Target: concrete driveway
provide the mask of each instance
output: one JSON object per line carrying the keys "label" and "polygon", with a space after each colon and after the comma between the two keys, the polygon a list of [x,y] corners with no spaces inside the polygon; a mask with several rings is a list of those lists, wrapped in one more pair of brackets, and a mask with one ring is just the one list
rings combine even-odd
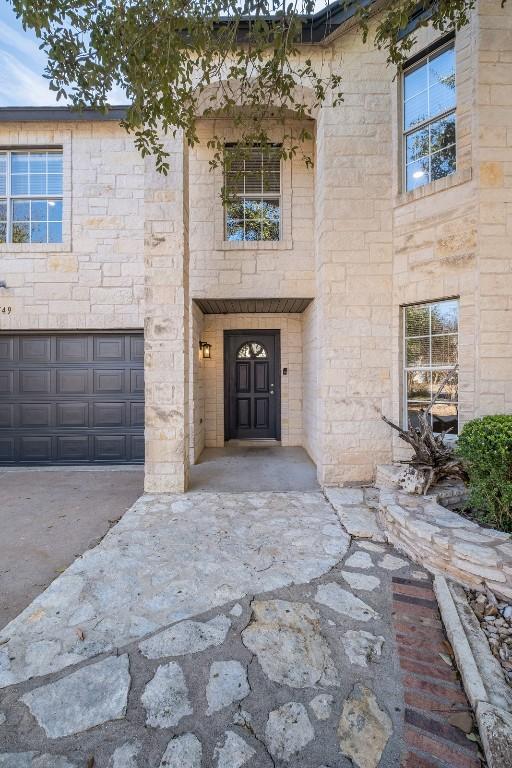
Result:
{"label": "concrete driveway", "polygon": [[69,565],[81,554],[97,544],[111,527],[143,492],[143,468],[95,469],[30,469],[0,470],[0,628],[17,615]]}

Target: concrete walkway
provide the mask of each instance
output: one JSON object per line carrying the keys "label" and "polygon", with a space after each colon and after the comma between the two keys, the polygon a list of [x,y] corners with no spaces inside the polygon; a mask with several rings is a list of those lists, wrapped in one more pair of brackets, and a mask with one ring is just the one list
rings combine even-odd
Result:
{"label": "concrete walkway", "polygon": [[392,624],[391,577],[427,577],[386,545],[350,540],[332,506],[320,491],[280,493],[190,493],[184,496],[142,496],[96,548],[85,553],[0,634],[0,766],[12,768],[164,768],[274,768],[281,765],[296,768],[397,768],[403,748],[404,701]]}
{"label": "concrete walkway", "polygon": [[208,491],[228,493],[271,491],[275,492],[320,490],[316,477],[316,467],[302,447],[284,447],[267,442],[259,444],[240,441],[231,441],[222,448],[207,448],[203,450],[197,464],[193,465],[190,472],[190,491]]}
{"label": "concrete walkway", "polygon": [[76,469],[59,467],[55,468],[0,469],[0,628],[17,615],[84,551],[96,545],[110,528],[143,492],[143,468],[84,468]]}

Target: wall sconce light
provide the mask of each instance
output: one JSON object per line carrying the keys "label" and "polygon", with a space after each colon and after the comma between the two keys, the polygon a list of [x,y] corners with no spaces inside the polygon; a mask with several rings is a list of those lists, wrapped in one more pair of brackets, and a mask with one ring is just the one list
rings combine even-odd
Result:
{"label": "wall sconce light", "polygon": [[211,357],[211,345],[208,343],[203,341],[199,341],[199,346],[202,353],[203,360],[204,359],[210,359]]}

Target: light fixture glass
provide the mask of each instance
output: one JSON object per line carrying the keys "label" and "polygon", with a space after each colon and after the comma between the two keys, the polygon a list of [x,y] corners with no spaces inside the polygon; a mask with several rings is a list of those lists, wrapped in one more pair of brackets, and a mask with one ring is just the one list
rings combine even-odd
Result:
{"label": "light fixture glass", "polygon": [[211,357],[211,346],[208,342],[199,341],[199,346],[202,353],[203,360],[204,359],[210,359]]}

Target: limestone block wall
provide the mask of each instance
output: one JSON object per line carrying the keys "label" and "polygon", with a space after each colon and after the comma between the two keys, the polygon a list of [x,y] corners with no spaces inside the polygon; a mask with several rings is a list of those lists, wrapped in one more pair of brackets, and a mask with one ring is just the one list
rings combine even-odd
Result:
{"label": "limestone block wall", "polygon": [[497,6],[488,0],[482,0],[478,7],[479,36],[476,66],[476,110],[478,117],[478,146],[475,167],[475,175],[479,190],[477,217],[479,230],[479,269],[476,313],[479,351],[476,376],[477,400],[476,410],[478,415],[512,412],[512,252],[511,248],[512,226],[512,20],[509,9]]}
{"label": "limestone block wall", "polygon": [[[405,424],[403,365],[403,305],[455,297],[459,299],[459,413],[461,423],[475,416],[476,376],[478,354],[476,340],[478,245],[478,194],[474,176],[474,158],[477,129],[474,80],[478,26],[474,16],[472,22],[457,34],[455,41],[457,100],[456,123],[457,147],[457,169],[454,174],[406,193],[402,179],[401,126],[401,96],[399,88],[394,89],[396,104],[393,132],[398,150],[393,170],[393,291],[392,326],[393,370],[392,383],[393,400],[392,411],[394,420]],[[426,29],[421,34],[413,54],[424,49],[439,36],[435,31]],[[394,458],[404,458],[409,451],[393,433]]]}
{"label": "limestone block wall", "polygon": [[190,426],[190,464],[196,463],[205,445],[205,393],[204,368],[208,361],[203,360],[199,345],[200,340],[203,340],[204,317],[202,312],[196,304],[192,301],[190,316],[190,379],[189,383],[190,401],[190,416],[189,420]]}
{"label": "limestone block wall", "polygon": [[322,333],[319,322],[319,312],[318,303],[315,299],[309,306],[302,315],[303,380],[303,446],[316,464],[321,463],[321,448],[319,430],[320,421],[319,410],[320,401],[319,396],[319,390],[320,384],[319,375],[321,340]]}
{"label": "limestone block wall", "polygon": [[144,315],[144,265],[143,254],[144,232],[144,165],[129,136],[114,122],[66,122],[45,123],[0,123],[0,146],[13,149],[20,147],[63,147],[63,217],[63,244],[0,244],[0,279],[7,281],[8,289],[0,289],[0,304],[12,307],[10,315],[0,314],[0,330],[142,328]]}
{"label": "limestone block wall", "polygon": [[393,73],[386,67],[384,54],[363,43],[358,32],[352,30],[338,39],[336,52],[342,56],[344,103],[336,108],[326,106],[321,110],[317,124],[315,204],[315,239],[319,325],[321,329],[321,346],[319,354],[319,425],[320,481],[327,485],[371,480],[375,466],[391,454],[389,434],[380,420],[380,411],[387,408],[391,398],[391,355],[392,217],[391,177],[394,153],[391,132]]}
{"label": "limestone block wall", "polygon": [[[314,171],[307,168],[300,153],[293,159],[282,163],[282,239],[278,242],[244,243],[224,241],[224,215],[221,194],[223,179],[221,169],[211,172],[209,164],[213,152],[207,146],[207,141],[215,134],[224,136],[226,142],[235,141],[238,135],[231,124],[218,120],[202,120],[198,126],[199,144],[190,151],[190,215],[191,235],[190,242],[191,264],[190,268],[191,294],[193,298],[274,297],[294,297],[309,298],[314,296],[313,210]],[[286,127],[269,125],[270,138],[277,142],[282,141],[284,133],[298,130],[298,125],[292,121]],[[305,144],[304,151],[313,154],[313,147]],[[312,124],[308,127],[313,132],[314,128]]]}
{"label": "limestone block wall", "polygon": [[189,418],[190,322],[188,276],[189,265],[188,236],[188,180],[187,153],[184,149],[182,137],[179,133],[176,139],[166,141],[170,169],[167,176],[157,173],[152,156],[145,160],[145,297],[146,301],[145,336],[145,489],[149,492],[183,492],[187,489],[189,466]]}
{"label": "limestone block wall", "polygon": [[[288,446],[302,446],[303,425],[302,421],[303,407],[302,364],[302,329],[301,314],[269,314],[254,314],[204,315],[202,331],[203,339],[212,345],[211,359],[203,361],[200,370],[202,377],[201,389],[204,394],[204,406],[200,396],[194,403],[194,408],[200,411],[204,408],[204,426],[205,438],[204,443],[206,447],[223,447],[224,441],[224,330],[264,329],[281,331],[281,373],[284,366],[289,370],[286,376],[281,375],[281,422],[282,444]],[[195,455],[197,460],[201,442],[199,435],[195,439]],[[196,387],[195,392],[199,393],[200,389]]]}

